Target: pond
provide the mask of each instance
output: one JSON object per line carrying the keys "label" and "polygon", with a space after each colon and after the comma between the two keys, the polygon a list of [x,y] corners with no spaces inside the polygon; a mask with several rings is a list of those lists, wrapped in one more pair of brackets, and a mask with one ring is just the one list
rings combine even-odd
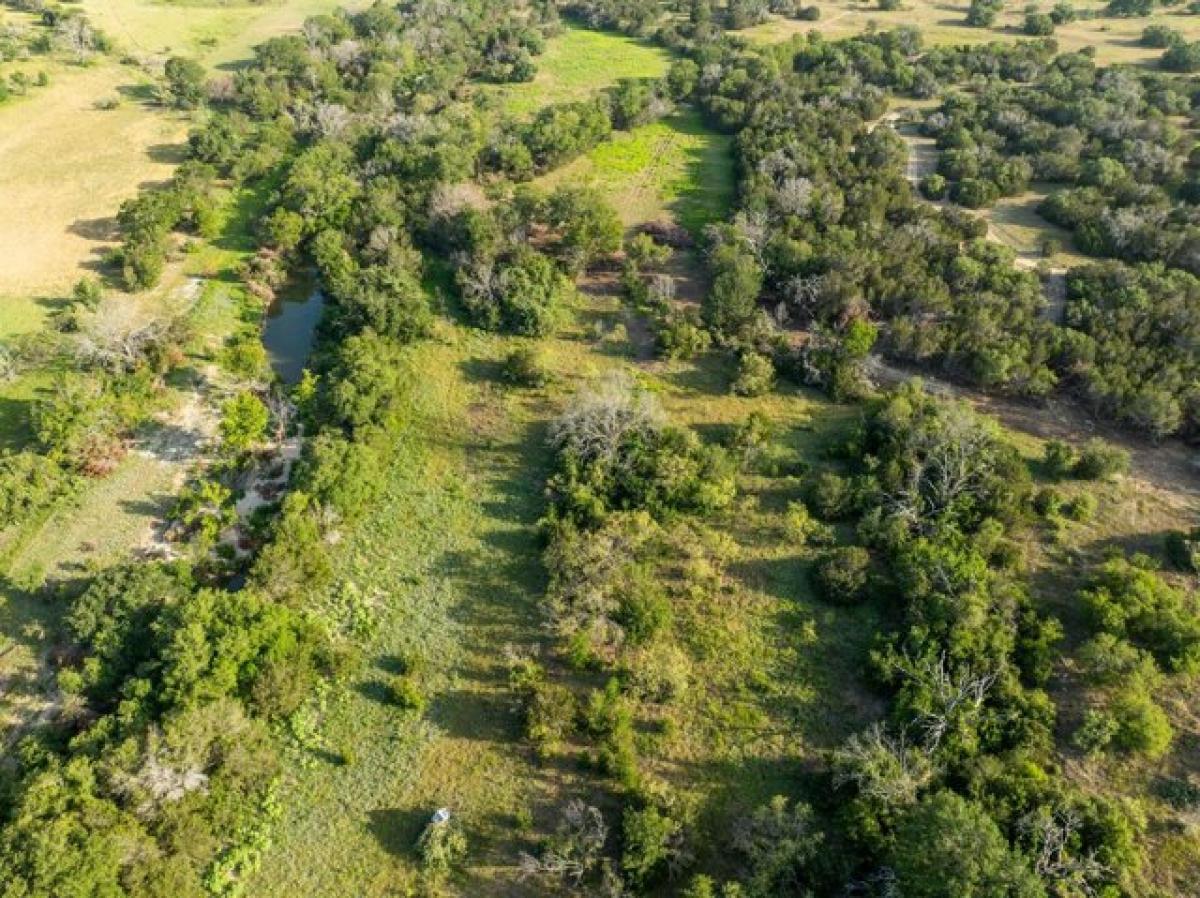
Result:
{"label": "pond", "polygon": [[264,325],[262,337],[272,368],[285,384],[294,384],[298,382],[311,354],[317,326],[323,313],[325,299],[319,288],[311,280],[280,293],[268,309]]}

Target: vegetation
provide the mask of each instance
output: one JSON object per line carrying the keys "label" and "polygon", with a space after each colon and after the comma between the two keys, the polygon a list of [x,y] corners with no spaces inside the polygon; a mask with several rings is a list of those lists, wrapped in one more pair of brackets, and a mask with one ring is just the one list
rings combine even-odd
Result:
{"label": "vegetation", "polygon": [[[0,375],[41,378],[27,415],[29,442],[0,456],[0,545],[17,610],[46,605],[45,709],[14,730],[0,778],[0,880],[5,897],[326,894],[850,895],[1183,898],[1199,855],[1189,768],[1200,651],[1195,514],[1174,446],[1125,449],[1054,420],[1054,441],[1008,431],[936,382],[878,386],[882,358],[1006,396],[1004,409],[1054,397],[1156,442],[1195,438],[1200,427],[1190,111],[1197,92],[1188,78],[1102,66],[1045,38],[1077,17],[1072,7],[1027,11],[1028,41],[931,47],[909,26],[829,41],[814,31],[762,48],[739,35],[781,17],[811,21],[815,7],[769,2],[418,0],[322,14],[259,45],[250,64],[216,77],[190,56],[169,56],[155,97],[191,122],[186,162],[114,210],[121,240],[100,280],[81,280],[41,332],[5,348]],[[144,454],[178,384],[200,376],[194,345],[208,344],[210,433],[168,490],[172,513],[142,554],[54,573],[14,565],[24,532],[65,512],[94,483],[116,483],[131,447]],[[1040,207],[1098,261],[1040,279],[970,214],[1037,182],[1055,185]],[[316,278],[325,305],[306,373],[288,387],[270,372],[255,334],[269,305],[300,277]],[[637,58],[607,70],[593,59],[563,93],[521,104],[589,28]],[[894,97],[931,101],[920,128],[938,144],[938,172],[913,181],[907,138],[884,117]],[[655,214],[645,217],[602,177],[625,165],[625,192],[661,144],[671,180],[644,171]],[[139,311],[184,269],[210,272],[194,303]],[[204,329],[215,280],[235,281],[231,327]],[[1001,5],[972,2],[969,25],[993,27]],[[1191,45],[1154,32],[1168,55]],[[1112,3],[1109,15],[1143,15],[1142,7]]]}

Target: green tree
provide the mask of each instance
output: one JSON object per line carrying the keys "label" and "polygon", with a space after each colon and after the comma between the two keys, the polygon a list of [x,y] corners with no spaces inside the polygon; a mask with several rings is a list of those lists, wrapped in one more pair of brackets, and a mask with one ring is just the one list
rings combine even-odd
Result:
{"label": "green tree", "polygon": [[222,405],[222,413],[219,427],[223,449],[230,454],[238,455],[249,451],[259,444],[265,436],[269,419],[269,412],[264,403],[253,393],[246,391],[233,396]]}
{"label": "green tree", "polygon": [[198,62],[191,58],[175,56],[166,61],[164,72],[167,94],[172,104],[179,108],[187,109],[197,107],[203,102],[205,95],[205,68]]}
{"label": "green tree", "polygon": [[1046,890],[1026,859],[1009,845],[997,825],[979,805],[950,792],[941,792],[921,802],[901,818],[889,856],[901,893],[907,898],[1046,898]]}

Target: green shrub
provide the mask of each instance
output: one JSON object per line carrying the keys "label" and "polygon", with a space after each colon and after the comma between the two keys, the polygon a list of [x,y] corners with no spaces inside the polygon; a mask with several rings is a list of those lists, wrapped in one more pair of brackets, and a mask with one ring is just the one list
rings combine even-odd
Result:
{"label": "green shrub", "polygon": [[511,351],[506,358],[503,367],[503,375],[505,380],[515,385],[533,388],[541,387],[549,383],[552,377],[546,365],[545,353],[534,346],[528,346]]}
{"label": "green shrub", "polygon": [[1078,455],[1071,445],[1061,440],[1053,439],[1045,443],[1043,462],[1049,475],[1055,478],[1064,478],[1073,474],[1075,466],[1078,461]]}
{"label": "green shrub", "polygon": [[810,483],[808,491],[808,503],[823,520],[830,521],[838,520],[846,516],[853,510],[854,500],[853,485],[849,479],[832,472],[825,471],[817,474]]}
{"label": "green shrub", "polygon": [[1128,472],[1130,465],[1130,455],[1128,451],[1111,445],[1098,438],[1094,438],[1086,443],[1073,467],[1073,473],[1079,478],[1089,480],[1110,480]]}
{"label": "green shrub", "polygon": [[424,711],[427,701],[425,696],[414,680],[409,675],[400,675],[393,679],[390,685],[389,692],[390,701],[396,706],[404,710],[419,713]]}
{"label": "green shrub", "polygon": [[623,844],[621,867],[629,880],[638,887],[644,888],[654,882],[664,874],[669,863],[678,853],[682,827],[680,823],[652,806],[641,810],[626,810],[623,819]]}
{"label": "green shrub", "polygon": [[948,190],[948,184],[946,178],[942,175],[938,173],[932,173],[921,180],[920,185],[920,189],[923,196],[932,201],[939,201],[946,198]]}
{"label": "green shrub", "polygon": [[1089,521],[1094,517],[1099,504],[1097,498],[1089,493],[1082,493],[1065,502],[1062,507],[1062,511],[1068,519],[1081,523]]}
{"label": "green shrub", "polygon": [[1089,754],[1100,754],[1110,745],[1120,729],[1120,725],[1112,715],[1106,712],[1090,708],[1085,714],[1082,723],[1072,736],[1072,743],[1081,750]]}
{"label": "green shrub", "polygon": [[814,585],[821,596],[828,601],[839,604],[854,604],[865,598],[870,575],[870,554],[866,549],[856,546],[834,548],[822,554],[813,568]]}
{"label": "green shrub", "polygon": [[1169,749],[1174,733],[1166,714],[1143,689],[1131,688],[1122,692],[1112,703],[1111,712],[1117,726],[1113,739],[1113,744],[1129,752],[1143,755],[1151,759],[1158,759]]}
{"label": "green shrub", "polygon": [[760,396],[766,394],[773,388],[775,381],[775,373],[774,366],[770,359],[760,353],[749,351],[741,354],[736,376],[731,387],[733,393],[743,396]]}
{"label": "green shrub", "polygon": [[444,875],[465,858],[468,850],[468,843],[460,825],[454,817],[443,821],[435,819],[428,824],[418,840],[417,846],[424,868],[434,874]]}

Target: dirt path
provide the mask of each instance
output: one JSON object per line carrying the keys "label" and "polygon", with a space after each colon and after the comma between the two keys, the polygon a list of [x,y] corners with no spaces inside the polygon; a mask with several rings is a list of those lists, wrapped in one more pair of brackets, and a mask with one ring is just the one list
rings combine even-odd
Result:
{"label": "dirt path", "polygon": [[1053,399],[1040,403],[990,394],[948,382],[926,372],[904,368],[873,355],[868,366],[868,375],[879,385],[892,386],[919,376],[933,392],[967,400],[978,410],[999,420],[1006,428],[1041,439],[1061,439],[1077,443],[1098,436],[1131,452],[1132,476],[1161,492],[1178,496],[1183,493],[1193,501],[1200,498],[1200,452],[1177,441],[1155,444],[1138,438],[1108,423],[1099,421],[1077,406],[1060,399]]}

